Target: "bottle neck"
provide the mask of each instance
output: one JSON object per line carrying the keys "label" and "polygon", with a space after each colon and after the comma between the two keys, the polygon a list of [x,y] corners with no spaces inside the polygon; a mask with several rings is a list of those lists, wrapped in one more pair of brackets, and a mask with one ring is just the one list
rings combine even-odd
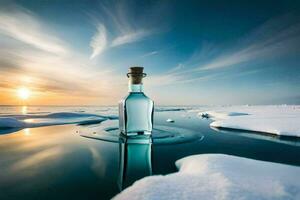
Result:
{"label": "bottle neck", "polygon": [[143,93],[144,92],[144,88],[143,84],[133,84],[129,83],[128,88],[129,92],[136,93]]}

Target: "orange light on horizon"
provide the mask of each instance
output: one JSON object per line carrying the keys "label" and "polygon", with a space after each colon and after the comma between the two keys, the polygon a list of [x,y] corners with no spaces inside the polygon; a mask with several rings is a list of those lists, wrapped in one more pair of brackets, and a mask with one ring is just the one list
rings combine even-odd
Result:
{"label": "orange light on horizon", "polygon": [[22,106],[21,109],[21,111],[23,115],[27,114],[27,106]]}
{"label": "orange light on horizon", "polygon": [[29,128],[25,128],[24,130],[24,134],[27,136],[30,136],[31,134],[30,129]]}
{"label": "orange light on horizon", "polygon": [[24,87],[23,88],[19,88],[17,91],[17,93],[18,97],[22,100],[27,100],[30,96],[31,93],[29,89]]}

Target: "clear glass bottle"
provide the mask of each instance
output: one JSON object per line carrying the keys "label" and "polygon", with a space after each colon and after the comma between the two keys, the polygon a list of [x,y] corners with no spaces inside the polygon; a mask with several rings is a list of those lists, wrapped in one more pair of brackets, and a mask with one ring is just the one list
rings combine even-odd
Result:
{"label": "clear glass bottle", "polygon": [[147,75],[143,71],[143,67],[131,67],[127,75],[129,79],[129,92],[128,96],[123,99],[119,104],[119,122],[120,132],[126,136],[137,135],[151,135],[153,124],[153,117],[154,105],[153,101],[144,94],[143,90],[143,86],[142,79]]}

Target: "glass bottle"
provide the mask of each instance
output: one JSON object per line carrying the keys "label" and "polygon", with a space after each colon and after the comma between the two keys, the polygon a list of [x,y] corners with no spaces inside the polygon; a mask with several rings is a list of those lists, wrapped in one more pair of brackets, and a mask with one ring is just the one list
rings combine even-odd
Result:
{"label": "glass bottle", "polygon": [[146,75],[143,71],[143,67],[131,67],[127,75],[129,79],[129,92],[128,96],[123,99],[119,104],[119,126],[121,134],[128,136],[143,135],[151,135],[152,130],[153,126],[153,117],[154,105],[153,101],[144,94],[144,89],[143,85],[142,80]]}

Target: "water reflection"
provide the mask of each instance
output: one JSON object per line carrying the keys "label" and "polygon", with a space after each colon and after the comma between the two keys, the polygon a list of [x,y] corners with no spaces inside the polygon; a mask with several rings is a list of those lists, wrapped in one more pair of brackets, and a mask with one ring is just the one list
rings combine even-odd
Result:
{"label": "water reflection", "polygon": [[135,181],[144,177],[152,174],[152,140],[151,136],[142,135],[131,137],[124,136],[123,134],[120,134],[119,145],[119,176],[118,185],[120,190],[124,189],[129,186],[133,184]]}
{"label": "water reflection", "polygon": [[[203,136],[200,131],[193,131],[188,128],[184,128],[173,126],[167,125],[156,125],[152,132],[152,140],[155,145],[169,145],[176,144],[193,142],[202,140]],[[77,132],[83,137],[99,140],[111,142],[115,143],[119,143],[119,129],[117,125],[118,121],[116,120],[106,120],[100,124],[96,124],[87,126],[81,126]]]}
{"label": "water reflection", "polygon": [[31,134],[31,132],[29,128],[25,128],[24,131],[25,136],[30,136]]}
{"label": "water reflection", "polygon": [[[161,112],[156,117],[155,127],[151,140],[144,138],[145,143],[133,145],[138,141],[131,138],[120,138],[117,125],[117,120],[108,120],[99,125],[79,126],[68,125],[60,126],[53,126],[28,129],[28,135],[24,129],[12,134],[0,134],[0,199],[44,199],[110,199],[119,192],[118,185],[123,189],[141,177],[153,174],[167,174],[175,172],[174,162],[184,157],[195,154],[218,153],[232,155],[254,159],[300,166],[299,152],[300,146],[278,143],[278,138],[256,138],[252,132],[246,138],[243,132],[233,132],[225,134],[212,130],[209,125],[210,120],[201,120],[197,117],[182,117],[179,113],[175,115],[165,112]],[[78,137],[85,132],[89,137],[97,140]],[[171,124],[165,121],[169,118],[175,119],[175,123]],[[200,141],[204,134],[205,138]],[[261,137],[261,134],[256,136]]]}
{"label": "water reflection", "polygon": [[120,133],[117,124],[118,121],[114,120],[107,120],[103,122],[104,123],[78,127],[78,133],[83,137],[107,142],[112,144],[117,143],[119,147],[119,165],[118,186],[120,190],[122,190],[131,185],[136,181],[146,176],[152,175],[152,164],[153,156],[152,149],[153,145],[160,146],[179,144],[193,142],[197,142],[203,139],[203,135],[201,133],[190,130],[191,129],[177,127],[160,125],[156,125],[151,136],[144,135],[130,136],[126,136]]}
{"label": "water reflection", "polygon": [[118,145],[111,143],[101,143],[98,141],[84,139],[75,134],[77,126],[50,126],[48,127],[23,129],[13,134],[0,135],[0,199],[27,199],[105,199],[109,199],[119,191],[116,182],[118,176]]}
{"label": "water reflection", "polygon": [[22,106],[21,108],[21,112],[23,115],[27,114],[27,109],[28,111],[27,106]]}

